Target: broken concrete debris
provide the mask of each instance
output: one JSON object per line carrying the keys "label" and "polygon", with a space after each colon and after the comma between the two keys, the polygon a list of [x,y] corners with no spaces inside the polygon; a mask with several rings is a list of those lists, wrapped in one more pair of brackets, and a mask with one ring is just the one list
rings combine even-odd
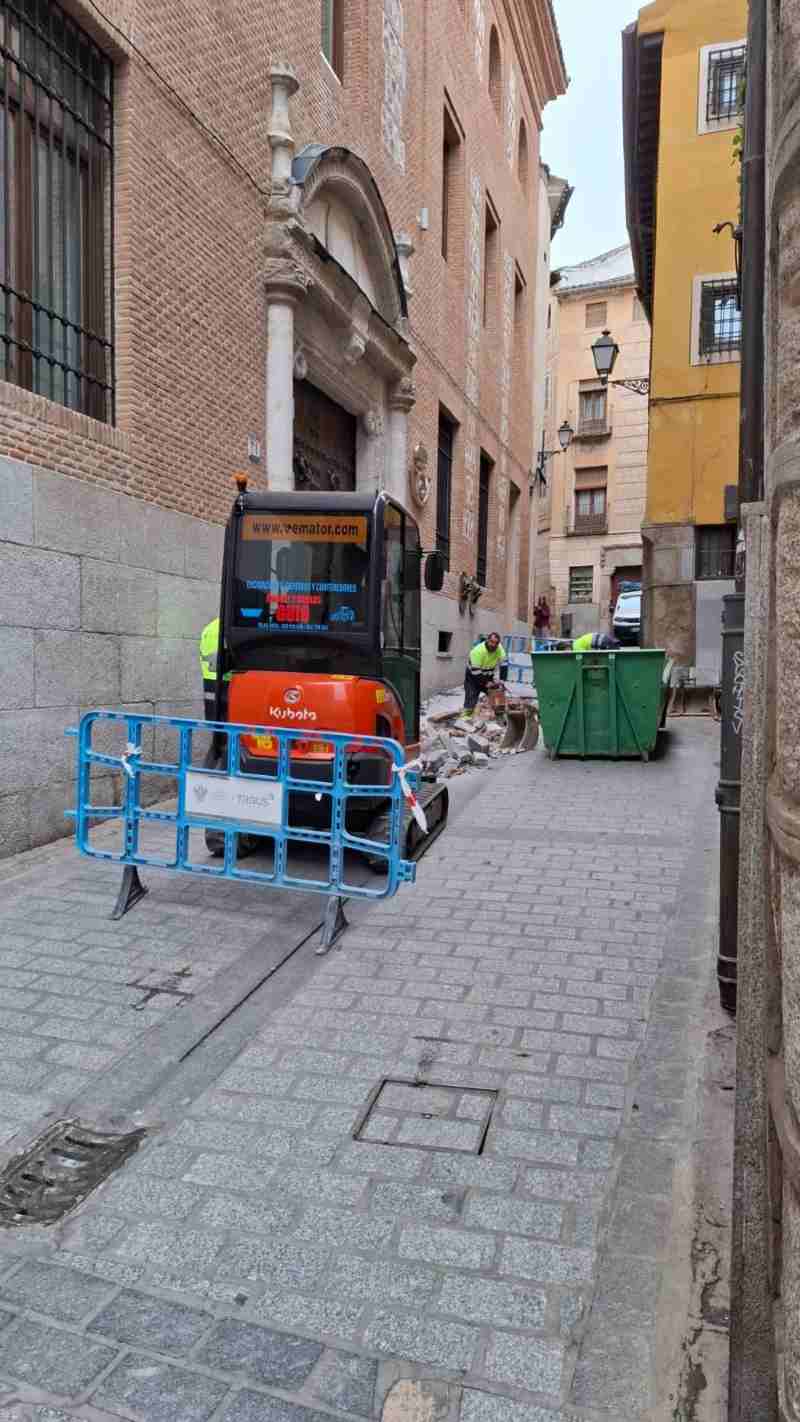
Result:
{"label": "broken concrete debris", "polygon": [[437,709],[435,704],[427,707],[421,723],[421,755],[424,776],[446,779],[474,769],[487,769],[499,757],[533,749],[538,741],[538,715],[533,702],[520,703],[509,702],[501,720],[493,709],[486,707],[486,720],[478,712],[474,718],[465,719],[459,709]]}

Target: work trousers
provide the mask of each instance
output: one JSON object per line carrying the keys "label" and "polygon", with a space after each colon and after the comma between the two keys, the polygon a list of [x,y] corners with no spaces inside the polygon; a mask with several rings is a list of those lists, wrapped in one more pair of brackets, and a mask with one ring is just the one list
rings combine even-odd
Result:
{"label": "work trousers", "polygon": [[[206,720],[211,721],[217,719],[215,714],[216,696],[216,680],[203,679],[204,716]],[[225,753],[226,740],[225,733],[218,732],[213,735],[213,748],[218,758]],[[227,719],[227,684],[223,683],[220,716],[223,721]]]}
{"label": "work trousers", "polygon": [[477,704],[481,693],[487,691],[494,679],[494,672],[477,672],[468,666],[465,673],[464,688],[465,701],[464,710],[473,711]]}

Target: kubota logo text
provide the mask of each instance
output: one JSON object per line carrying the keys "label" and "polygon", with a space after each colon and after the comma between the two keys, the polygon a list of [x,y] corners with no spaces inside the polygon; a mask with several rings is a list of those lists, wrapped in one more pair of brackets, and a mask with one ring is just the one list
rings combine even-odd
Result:
{"label": "kubota logo text", "polygon": [[269,706],[269,716],[272,721],[307,721],[316,722],[318,718],[316,713],[308,708],[294,709]]}

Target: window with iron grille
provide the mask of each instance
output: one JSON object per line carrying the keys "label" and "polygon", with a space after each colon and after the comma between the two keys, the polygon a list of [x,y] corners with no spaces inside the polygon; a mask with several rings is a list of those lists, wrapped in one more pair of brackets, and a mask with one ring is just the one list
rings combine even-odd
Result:
{"label": "window with iron grille", "polygon": [[607,391],[603,389],[588,390],[579,393],[579,433],[589,433],[603,431],[607,428]]}
{"label": "window with iron grille", "polygon": [[714,50],[709,53],[706,94],[706,120],[707,124],[731,121],[743,111],[746,45],[738,45]]}
{"label": "window with iron grille", "polygon": [[601,328],[605,326],[607,319],[607,302],[596,302],[587,304],[585,311],[585,325],[586,329],[592,329]]}
{"label": "window with iron grille", "polygon": [[575,506],[576,520],[595,519],[605,519],[606,511],[606,488],[587,489],[576,490],[575,499]]}
{"label": "window with iron grille", "polygon": [[697,526],[695,533],[696,576],[697,580],[730,579],[734,577],[737,533],[734,524],[713,526]]}
{"label": "window with iron grille", "polygon": [[440,408],[438,432],[436,538],[437,549],[442,553],[448,568],[450,564],[450,542],[452,479],[455,433],[456,426],[450,417]]}
{"label": "window with iron grille", "polygon": [[488,562],[488,536],[490,491],[493,462],[485,452],[481,451],[480,463],[477,544],[476,579],[483,586],[487,586]]}
{"label": "window with iron grille", "polygon": [[0,0],[0,202],[0,377],[98,420],[114,421],[114,369],[112,292],[113,66],[91,38],[52,0]]}
{"label": "window with iron grille", "polygon": [[569,603],[591,603],[593,598],[593,566],[583,566],[569,567]]}
{"label": "window with iron grille", "polygon": [[720,356],[739,352],[741,346],[742,320],[738,302],[737,284],[735,278],[703,281],[701,291],[700,312],[699,357]]}
{"label": "window with iron grille", "polygon": [[645,322],[646,318],[646,314],[643,306],[638,296],[634,294],[633,301],[633,316],[632,318],[635,323]]}

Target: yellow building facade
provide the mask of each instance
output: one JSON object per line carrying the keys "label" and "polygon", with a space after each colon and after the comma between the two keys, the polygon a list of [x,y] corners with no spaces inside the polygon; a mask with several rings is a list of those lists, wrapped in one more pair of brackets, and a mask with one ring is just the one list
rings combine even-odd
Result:
{"label": "yellow building facade", "polygon": [[735,247],[731,227],[739,217],[739,171],[733,141],[741,120],[747,15],[747,0],[655,0],[623,34],[623,70],[627,214],[639,294],[652,328],[647,491],[643,533],[644,643],[665,646],[678,663],[696,667],[698,681],[715,681],[719,675],[721,598],[733,588],[736,524],[724,491],[738,479],[739,357],[741,338]]}

